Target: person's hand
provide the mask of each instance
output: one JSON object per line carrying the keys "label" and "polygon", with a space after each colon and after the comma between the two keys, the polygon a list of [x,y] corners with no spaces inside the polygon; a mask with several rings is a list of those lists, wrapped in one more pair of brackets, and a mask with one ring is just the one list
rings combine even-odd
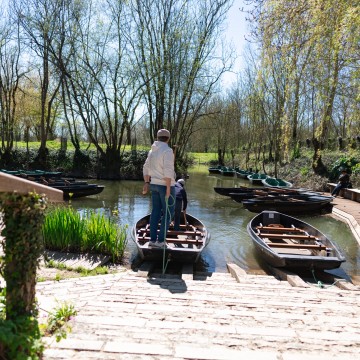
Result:
{"label": "person's hand", "polygon": [[166,198],[168,199],[170,196],[170,187],[167,187],[166,192]]}
{"label": "person's hand", "polygon": [[149,183],[145,183],[143,187],[142,193],[143,195],[147,194],[148,190],[149,190],[149,186],[150,184]]}

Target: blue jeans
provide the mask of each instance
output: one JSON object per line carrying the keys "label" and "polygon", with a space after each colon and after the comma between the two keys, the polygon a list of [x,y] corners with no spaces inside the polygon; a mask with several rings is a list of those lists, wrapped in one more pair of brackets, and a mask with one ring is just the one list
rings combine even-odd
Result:
{"label": "blue jeans", "polygon": [[[150,184],[151,195],[152,201],[152,210],[150,218],[150,237],[152,242],[156,241],[163,242],[170,223],[173,217],[175,208],[175,187],[173,186],[170,187],[170,195],[166,203],[166,186],[160,185]],[[160,221],[160,231],[157,235],[158,225]]]}
{"label": "blue jeans", "polygon": [[341,189],[349,187],[347,183],[338,183],[334,189],[333,190],[331,194],[331,195],[336,196],[338,195]]}
{"label": "blue jeans", "polygon": [[176,200],[175,207],[174,224],[174,230],[176,230],[176,231],[180,230],[181,217],[183,204],[182,200]]}

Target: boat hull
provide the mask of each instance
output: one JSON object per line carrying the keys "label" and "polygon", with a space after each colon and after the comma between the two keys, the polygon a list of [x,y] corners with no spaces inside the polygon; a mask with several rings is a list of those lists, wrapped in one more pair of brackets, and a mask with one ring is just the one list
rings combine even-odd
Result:
{"label": "boat hull", "polygon": [[248,175],[248,180],[254,185],[264,186],[263,185],[262,180],[266,179],[268,176],[265,174],[260,174],[254,173],[256,174]]}
{"label": "boat hull", "polygon": [[264,186],[272,188],[283,188],[285,189],[294,187],[293,186],[293,184],[287,181],[280,179],[278,179],[269,177],[267,178],[262,180],[263,187]]}
{"label": "boat hull", "polygon": [[[243,187],[242,186],[238,187],[214,187],[214,191],[220,195],[226,196],[230,196],[230,193],[238,193],[251,192],[256,189],[254,188]],[[263,188],[255,188],[261,190]]]}
{"label": "boat hull", "polygon": [[276,211],[281,212],[292,215],[309,214],[324,214],[332,212],[333,204],[331,203],[332,197],[309,196],[302,199],[295,196],[290,195],[287,197],[261,198],[257,198],[249,199],[242,201],[243,206],[248,210],[252,212],[259,213],[267,210],[272,211]]}
{"label": "boat hull", "polygon": [[[265,262],[274,267],[291,269],[314,270],[328,270],[338,268],[345,260],[335,243],[333,242],[317,229],[309,224],[293,217],[274,211],[264,211],[253,218],[247,225],[247,230],[258,254]],[[299,247],[298,249],[295,244],[282,244],[279,239],[283,236],[287,236],[286,239],[289,243],[291,236],[293,236],[296,240],[299,235],[277,235],[262,234],[260,229],[275,225],[282,225],[285,229],[292,228],[300,229],[304,234],[308,234],[310,238],[314,238],[317,245],[311,245],[302,244],[298,239]],[[269,245],[269,240],[265,236],[276,236],[279,243]],[[265,231],[271,232],[267,228]]]}
{"label": "boat hull", "polygon": [[[161,261],[164,257],[169,258],[173,261],[185,263],[194,263],[199,260],[202,252],[208,244],[210,240],[210,234],[202,222],[190,214],[186,214],[186,225],[184,219],[182,219],[181,230],[176,232],[170,227],[166,237],[166,241],[169,246],[165,249],[156,249],[149,247],[150,233],[149,223],[150,221],[150,214],[149,214],[137,221],[131,232],[131,236],[137,248],[139,256],[144,260],[151,261]],[[176,245],[181,245],[184,247],[176,247]]]}
{"label": "boat hull", "polygon": [[104,186],[100,185],[92,184],[82,184],[80,185],[49,185],[49,186],[63,191],[63,195],[65,200],[74,199],[72,198],[77,198],[94,195],[101,193],[104,189]]}

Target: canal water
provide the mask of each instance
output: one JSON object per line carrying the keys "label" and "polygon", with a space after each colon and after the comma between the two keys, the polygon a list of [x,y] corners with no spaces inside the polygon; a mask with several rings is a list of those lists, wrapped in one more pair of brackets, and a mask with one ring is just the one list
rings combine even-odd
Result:
{"label": "canal water", "polygon": [[[246,230],[246,224],[256,215],[243,208],[242,204],[234,201],[230,198],[215,193],[214,187],[225,187],[252,186],[247,180],[226,177],[219,175],[208,175],[207,167],[199,165],[189,170],[189,177],[186,181],[185,187],[188,195],[188,205],[187,212],[200,219],[211,233],[211,239],[209,244],[202,254],[201,267],[208,271],[227,272],[226,263],[235,263],[250,273],[263,272],[264,266],[255,254],[251,239]],[[137,220],[151,211],[150,195],[142,195],[143,181],[101,181],[89,180],[89,182],[105,185],[105,189],[101,194],[89,197],[71,200],[71,205],[80,211],[89,208],[118,216],[118,223],[122,225],[129,224],[129,239],[127,247],[132,261],[137,261],[137,253],[136,248],[130,237],[130,230]],[[346,224],[329,215],[321,216],[298,216],[303,220],[313,225],[336,242],[346,258],[346,262],[337,270],[332,272],[341,276],[352,275],[360,275],[360,250],[357,242]]]}

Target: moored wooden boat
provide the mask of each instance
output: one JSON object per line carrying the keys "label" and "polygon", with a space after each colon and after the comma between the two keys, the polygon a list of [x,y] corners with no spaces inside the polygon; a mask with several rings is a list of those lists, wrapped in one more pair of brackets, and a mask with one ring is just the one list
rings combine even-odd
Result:
{"label": "moored wooden boat", "polygon": [[248,179],[252,184],[257,185],[261,185],[262,187],[262,180],[267,178],[269,176],[265,174],[253,173],[255,174],[248,175]]}
{"label": "moored wooden boat", "polygon": [[186,225],[185,223],[185,218],[180,225],[180,231],[175,231],[171,224],[166,236],[167,249],[166,250],[149,247],[150,235],[150,213],[137,221],[132,230],[131,236],[138,250],[139,256],[145,260],[155,261],[163,259],[164,251],[166,256],[171,256],[171,260],[173,261],[194,263],[198,261],[202,252],[208,244],[210,240],[210,234],[203,223],[200,220],[189,214],[186,214]]}
{"label": "moored wooden boat", "polygon": [[238,186],[240,187],[214,187],[214,191],[220,195],[227,196],[231,196],[228,194],[232,193],[236,193],[251,192],[256,189],[262,190],[266,188],[253,188],[242,186]]}
{"label": "moored wooden boat", "polygon": [[262,179],[262,183],[264,186],[271,187],[290,188],[294,185],[293,184],[285,180],[277,178],[267,177],[266,179]]}
{"label": "moored wooden boat", "polygon": [[[305,189],[297,189],[293,188],[291,189],[281,188],[257,187],[253,187],[239,186],[237,187],[214,187],[214,191],[220,195],[227,196],[232,196],[229,194],[240,193],[251,193],[256,192],[259,194],[261,191],[265,195],[270,191],[274,193],[275,194],[297,194],[308,191]],[[315,192],[311,192],[312,196],[313,195],[317,194]]]}
{"label": "moored wooden boat", "polygon": [[221,171],[221,173],[223,176],[232,177],[236,174],[234,173],[236,173],[234,168],[230,167],[223,167]]}
{"label": "moored wooden boat", "polygon": [[243,206],[249,211],[258,213],[266,210],[277,211],[289,214],[312,214],[331,213],[333,206],[332,201],[334,197],[318,195],[311,194],[301,194],[297,195],[279,195],[259,197],[242,201]]}
{"label": "moored wooden boat", "polygon": [[298,219],[276,211],[263,211],[252,219],[247,226],[247,230],[259,255],[269,264],[275,267],[301,269],[311,270],[315,269],[324,270],[338,268],[345,260],[335,243],[314,227],[307,223]]}
{"label": "moored wooden boat", "polygon": [[82,197],[94,195],[101,193],[104,189],[106,187],[102,185],[92,184],[79,184],[79,185],[75,183],[76,184],[62,185],[54,185],[50,184],[46,186],[48,186],[63,191],[64,197],[65,200]]}
{"label": "moored wooden boat", "polygon": [[63,196],[64,200],[94,195],[101,193],[105,187],[102,185],[93,184],[89,184],[85,181],[77,181],[73,178],[64,178],[60,177],[62,173],[60,172],[54,172],[38,170],[30,171],[25,171],[21,170],[17,171],[8,171],[2,169],[0,171],[6,173],[22,178],[56,189],[63,191]]}
{"label": "moored wooden boat", "polygon": [[301,194],[296,190],[290,189],[281,189],[281,191],[276,190],[278,189],[273,188],[269,188],[259,189],[253,188],[253,190],[251,191],[241,192],[231,193],[227,194],[235,201],[240,203],[245,200],[254,198],[263,197],[272,197],[280,195],[284,196],[299,195]]}
{"label": "moored wooden boat", "polygon": [[62,174],[62,172],[57,172],[38,170],[9,170],[1,169],[0,171],[8,174],[24,178],[27,178],[31,177],[35,179],[38,179],[42,177],[53,178],[59,178]]}
{"label": "moored wooden boat", "polygon": [[242,178],[243,179],[248,180],[248,176],[254,174],[254,172],[240,169],[239,169],[237,170],[236,171],[236,175],[238,178]]}
{"label": "moored wooden boat", "polygon": [[218,166],[210,167],[208,168],[209,174],[221,174],[223,167],[224,166],[219,165]]}

